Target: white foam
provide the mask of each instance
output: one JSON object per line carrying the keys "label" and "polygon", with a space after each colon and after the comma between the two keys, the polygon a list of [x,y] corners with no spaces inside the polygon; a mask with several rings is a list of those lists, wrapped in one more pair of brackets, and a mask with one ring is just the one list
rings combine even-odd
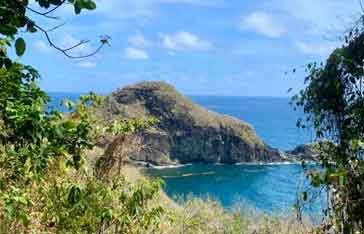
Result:
{"label": "white foam", "polygon": [[[217,166],[230,165],[238,165],[236,166],[243,165],[250,165],[255,166],[259,165],[262,166],[266,166],[293,165],[300,165],[303,163],[300,161],[285,161],[281,162],[241,162],[232,164],[218,163],[214,163],[212,164]],[[156,165],[149,163],[141,161],[136,162],[135,160],[134,162],[135,164],[141,166],[159,170],[168,169],[179,168],[193,165],[197,165],[193,163],[181,164],[166,165],[160,166],[162,165]],[[318,163],[314,161],[313,161],[305,161],[305,164],[313,165]]]}
{"label": "white foam", "polygon": [[188,164],[178,164],[170,165],[160,166],[149,164],[150,168],[157,169],[163,169],[174,168],[178,168],[187,166],[194,165],[190,163]]}
{"label": "white foam", "polygon": [[285,161],[283,162],[243,162],[233,164],[235,165],[264,165],[262,166],[267,165],[294,165],[301,164],[301,162],[297,161]]}

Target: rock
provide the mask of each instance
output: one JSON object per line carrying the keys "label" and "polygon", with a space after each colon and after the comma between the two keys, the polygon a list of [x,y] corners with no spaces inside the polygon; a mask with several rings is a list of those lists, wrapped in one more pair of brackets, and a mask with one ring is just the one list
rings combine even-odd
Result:
{"label": "rock", "polygon": [[132,154],[129,158],[136,161],[142,161],[157,165],[163,165],[180,164],[196,162],[217,163],[262,162],[275,162],[284,160],[280,152],[266,145],[257,135],[254,129],[248,124],[235,118],[213,112],[193,103],[187,98],[176,91],[173,87],[166,83],[162,82],[143,82],[117,90],[107,97],[105,105],[100,109],[102,117],[107,120],[113,120],[121,117],[126,118],[137,118],[154,117],[160,120],[157,126],[153,129],[143,132],[141,136],[144,147],[136,154]]}
{"label": "rock", "polygon": [[294,160],[317,161],[318,157],[320,153],[320,145],[317,143],[312,143],[310,144],[305,144],[299,145],[292,150],[288,151],[285,152],[288,157],[294,159]]}

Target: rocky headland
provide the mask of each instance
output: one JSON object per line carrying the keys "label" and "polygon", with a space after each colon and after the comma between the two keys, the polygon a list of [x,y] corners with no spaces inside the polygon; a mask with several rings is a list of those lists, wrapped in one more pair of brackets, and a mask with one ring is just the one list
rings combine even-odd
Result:
{"label": "rocky headland", "polygon": [[[136,151],[130,151],[127,156],[130,161],[149,163],[155,165],[168,165],[192,163],[225,163],[229,164],[238,163],[263,163],[282,162],[311,158],[307,150],[303,147],[287,152],[283,152],[268,145],[261,140],[252,126],[245,122],[229,116],[216,113],[208,110],[194,103],[186,97],[182,95],[172,86],[164,82],[144,82],[124,87],[115,91],[107,97],[104,105],[97,111],[101,117],[107,121],[123,118],[144,118],[153,117],[159,120],[156,126],[138,134],[142,147]],[[112,152],[121,149],[117,145],[125,144],[125,138],[114,138],[104,145],[110,155],[118,152]]]}

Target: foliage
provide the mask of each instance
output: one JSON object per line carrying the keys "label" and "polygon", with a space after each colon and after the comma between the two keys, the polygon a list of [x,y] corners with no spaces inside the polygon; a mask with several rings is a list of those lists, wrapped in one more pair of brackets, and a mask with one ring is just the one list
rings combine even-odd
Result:
{"label": "foliage", "polygon": [[324,169],[317,172],[310,172],[311,183],[313,187],[325,186],[328,190],[329,201],[327,213],[329,221],[324,227],[325,230],[333,230],[337,233],[363,233],[364,227],[364,162],[363,158],[364,148],[364,43],[364,18],[362,17],[358,25],[351,30],[345,38],[346,42],[342,47],[334,50],[325,63],[312,63],[307,66],[308,75],[306,79],[307,87],[293,98],[297,106],[301,107],[308,116],[306,120],[299,120],[298,125],[303,128],[310,124],[315,130],[319,142],[330,140],[331,143],[322,143],[320,159]]}
{"label": "foliage", "polygon": [[[15,49],[16,55],[21,56],[26,52],[26,41],[21,37],[17,37],[18,33],[21,32],[33,33],[40,32],[44,34],[50,46],[54,48],[70,58],[81,58],[91,56],[99,52],[104,45],[108,44],[110,37],[106,36],[102,36],[100,39],[100,46],[94,51],[84,55],[73,55],[69,52],[80,46],[89,42],[88,40],[83,40],[76,44],[66,48],[62,48],[55,44],[51,38],[50,33],[59,28],[62,25],[56,25],[50,29],[46,29],[36,21],[40,18],[53,20],[59,18],[52,15],[59,8],[67,4],[73,6],[75,14],[79,14],[84,10],[93,10],[97,7],[93,0],[36,0],[31,4],[32,1],[26,0],[0,0],[0,32],[0,40],[9,39],[8,43],[13,42]],[[0,54],[0,57],[6,58],[5,54]],[[6,60],[7,62],[11,62],[11,60]]]}
{"label": "foliage", "polygon": [[[36,0],[32,2],[44,11],[35,10],[28,0],[0,0],[0,208],[0,233],[129,233],[133,234],[156,233],[165,231],[160,226],[164,212],[160,206],[151,204],[157,196],[160,188],[160,181],[138,181],[134,183],[127,182],[121,174],[107,181],[94,176],[93,168],[88,167],[89,160],[85,151],[93,148],[99,135],[108,132],[115,134],[123,134],[147,127],[155,121],[151,120],[127,120],[117,121],[108,126],[93,118],[92,107],[102,102],[102,98],[94,94],[82,96],[77,104],[69,101],[63,102],[70,112],[65,114],[47,108],[50,99],[37,85],[39,74],[33,67],[18,63],[7,55],[8,49],[14,46],[16,55],[20,57],[27,51],[26,41],[17,35],[21,32],[33,33],[42,32],[51,46],[72,58],[76,58],[66,52],[87,42],[83,41],[69,48],[60,48],[51,41],[49,34],[52,30],[45,30],[31,15],[54,19],[53,12],[65,4],[72,4],[76,15],[85,10],[92,10],[97,7],[92,0]],[[239,215],[229,216],[216,204],[193,202],[188,207],[197,209],[187,215],[170,212],[168,218],[173,224],[171,232],[180,230],[178,224],[182,217],[182,232],[193,233],[240,233],[246,231],[246,221]],[[100,38],[101,45],[95,52],[105,44],[108,38]],[[270,226],[266,226],[264,233],[268,233]],[[211,213],[218,218],[212,220]]]}
{"label": "foliage", "polygon": [[194,197],[190,197],[183,201],[179,202],[179,207],[175,208],[165,208],[168,218],[163,218],[161,222],[161,226],[163,233],[170,234],[252,234],[312,234],[316,232],[312,225],[299,223],[291,214],[278,215],[270,214],[265,214],[259,211],[247,207],[235,206],[228,210],[224,209],[220,203],[208,198],[204,199]]}
{"label": "foliage", "polygon": [[[29,17],[28,11],[40,15],[47,17],[50,13],[54,11],[61,6],[67,3],[72,4],[74,8],[75,13],[78,14],[84,9],[90,10],[94,10],[96,8],[96,4],[91,0],[37,0],[35,1],[41,9],[49,10],[45,12],[40,12],[32,9],[30,5],[30,1],[26,0],[14,0],[10,1],[6,0],[1,0],[0,3],[0,34],[4,36],[9,38],[14,39],[18,32],[23,29],[27,32],[34,33],[42,29],[33,18]],[[26,41],[20,37],[15,40],[15,44],[16,52],[18,56],[22,56],[24,54],[26,47]]]}
{"label": "foliage", "polygon": [[29,230],[62,233],[108,233],[112,231],[116,233],[141,233],[145,230],[149,230],[158,224],[158,218],[162,211],[160,207],[148,208],[148,201],[152,199],[159,190],[160,182],[145,182],[132,185],[126,182],[122,177],[118,177],[109,182],[99,180],[83,166],[85,161],[84,155],[85,149],[91,149],[100,133],[96,129],[118,133],[123,133],[139,128],[147,127],[149,122],[133,120],[115,123],[109,127],[97,125],[92,116],[92,107],[103,100],[99,97],[93,94],[82,96],[77,104],[66,100],[69,113],[65,114],[52,110],[48,111],[46,105],[49,99],[46,94],[39,89],[35,82],[38,77],[38,73],[29,67],[14,63],[9,69],[3,68],[0,71],[1,76],[0,97],[1,136],[0,165],[0,233],[21,233]]}
{"label": "foliage", "polygon": [[0,0],[0,85],[0,233],[145,233],[158,227],[160,216],[163,210],[158,206],[150,206],[150,201],[159,193],[160,181],[138,182],[134,184],[128,183],[122,176],[118,176],[107,182],[95,177],[92,169],[87,164],[86,150],[91,150],[101,133],[121,134],[150,126],[152,120],[126,120],[107,126],[93,118],[92,108],[103,102],[102,98],[92,93],[82,96],[78,102],[65,101],[64,105],[69,109],[67,114],[46,107],[51,99],[38,86],[39,73],[31,66],[23,65],[8,57],[8,49],[14,45],[17,56],[22,56],[26,51],[26,41],[17,34],[21,29],[34,34],[39,30],[45,33],[51,46],[57,48],[48,37],[48,33],[29,17],[29,12],[51,18],[49,14],[66,3],[72,4],[77,15],[84,9],[93,10],[96,6],[92,0],[36,0],[35,4],[47,11],[42,13],[30,8],[28,0]]}
{"label": "foliage", "polygon": [[161,207],[148,208],[149,200],[153,198],[159,189],[159,182],[148,182],[133,184],[128,183],[123,177],[115,178],[110,185],[91,177],[78,184],[73,180],[61,180],[56,177],[57,183],[47,185],[50,186],[40,193],[49,197],[48,202],[41,207],[43,214],[42,220],[48,226],[52,226],[56,227],[58,233],[132,233],[144,233],[158,227],[159,217],[162,211]]}

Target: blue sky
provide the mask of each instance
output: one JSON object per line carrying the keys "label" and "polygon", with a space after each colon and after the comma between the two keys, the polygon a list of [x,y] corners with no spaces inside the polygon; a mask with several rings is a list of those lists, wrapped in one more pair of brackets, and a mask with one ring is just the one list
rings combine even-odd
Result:
{"label": "blue sky", "polygon": [[144,80],[163,80],[170,83],[186,94],[253,96],[286,96],[289,88],[296,90],[303,86],[304,72],[300,70],[296,75],[284,73],[314,60],[323,60],[333,48],[341,44],[339,37],[358,14],[360,8],[358,0],[200,0],[96,0],[99,9],[74,17],[70,8],[61,9],[53,15],[61,16],[62,20],[39,20],[45,28],[65,22],[65,26],[52,33],[53,40],[62,46],[69,46],[83,39],[89,39],[94,41],[75,50],[74,54],[83,54],[96,48],[99,36],[106,34],[112,37],[111,45],[94,57],[80,60],[67,59],[58,52],[49,47],[42,35],[28,35],[28,53],[22,58],[23,62],[34,65],[42,73],[41,86],[48,91],[75,92],[86,92],[91,90],[102,93],[107,93],[122,86]]}

